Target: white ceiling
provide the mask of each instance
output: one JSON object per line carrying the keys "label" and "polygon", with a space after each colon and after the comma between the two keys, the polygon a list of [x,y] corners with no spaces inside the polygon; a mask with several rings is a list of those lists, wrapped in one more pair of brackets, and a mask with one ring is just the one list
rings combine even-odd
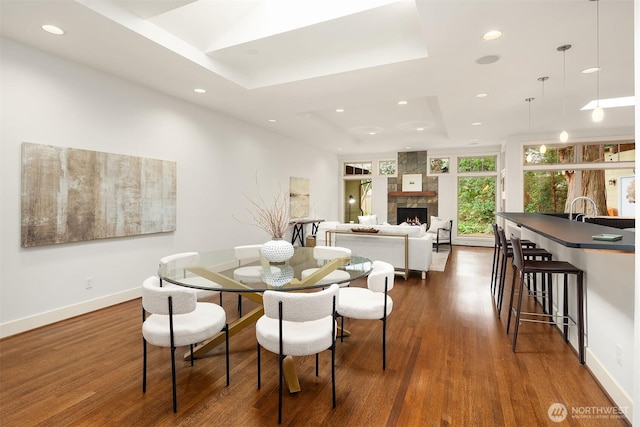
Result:
{"label": "white ceiling", "polygon": [[[49,0],[0,0],[0,33],[6,37],[293,138],[345,155],[452,148],[456,150],[472,145],[493,146],[507,141],[557,135],[565,127],[573,138],[596,135],[633,135],[634,107],[607,108],[603,123],[591,123],[590,112],[579,109],[596,97],[596,74],[581,74],[580,70],[596,65],[596,2],[585,0],[398,0]],[[603,99],[634,95],[633,48],[633,0],[600,0],[600,95]],[[65,36],[54,36],[40,30],[42,24],[54,24],[65,30]],[[484,41],[481,36],[490,29],[500,29],[504,35],[495,41]],[[563,54],[555,50],[564,43],[574,46],[566,52],[566,84],[563,77]],[[494,64],[480,65],[475,60],[488,55],[500,56]],[[534,97],[529,124],[528,97]],[[196,95],[194,88],[205,88],[208,93]],[[549,76],[544,85],[537,78]],[[489,94],[483,99],[474,96],[479,93]]]}

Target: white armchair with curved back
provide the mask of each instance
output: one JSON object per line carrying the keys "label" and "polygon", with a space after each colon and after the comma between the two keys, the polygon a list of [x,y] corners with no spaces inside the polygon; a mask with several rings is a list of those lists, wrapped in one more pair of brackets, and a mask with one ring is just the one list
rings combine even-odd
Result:
{"label": "white armchair with curved back", "polygon": [[452,219],[448,218],[442,218],[431,216],[430,226],[427,232],[433,234],[433,244],[436,248],[436,252],[439,252],[440,245],[447,245],[451,246],[452,225],[453,223]]}
{"label": "white armchair with curved back", "polygon": [[143,393],[146,393],[147,359],[147,343],[157,346],[170,348],[171,352],[173,403],[173,411],[177,412],[176,374],[175,351],[177,347],[190,345],[191,354],[191,365],[194,365],[193,350],[193,345],[212,337],[222,330],[226,331],[226,371],[227,385],[229,385],[229,343],[228,326],[226,322],[226,314],[223,308],[217,304],[197,301],[195,293],[188,289],[180,286],[166,287],[161,287],[159,277],[151,276],[142,283],[142,311],[143,321],[142,325],[143,345]]}
{"label": "white armchair with curved back", "polygon": [[271,352],[279,355],[279,387],[278,424],[282,421],[283,370],[283,361],[286,356],[300,356],[316,354],[316,377],[318,373],[318,354],[327,349],[331,351],[332,389],[332,407],[336,408],[335,381],[335,344],[337,327],[335,318],[335,314],[337,305],[339,286],[334,284],[324,290],[313,292],[299,292],[265,291],[263,297],[264,315],[256,322],[258,378],[258,389],[261,389],[260,362],[261,346]]}
{"label": "white armchair with curved back", "polygon": [[[386,369],[386,331],[387,317],[392,312],[393,306],[392,298],[388,296],[388,292],[393,288],[395,276],[394,267],[389,263],[377,260],[373,262],[371,272],[367,278],[367,288],[357,287],[341,288],[339,294],[337,311],[338,315],[342,317],[341,324],[341,329],[344,330],[344,318],[378,320],[382,320],[382,358],[383,370]],[[341,337],[341,341],[343,341],[344,333]]]}

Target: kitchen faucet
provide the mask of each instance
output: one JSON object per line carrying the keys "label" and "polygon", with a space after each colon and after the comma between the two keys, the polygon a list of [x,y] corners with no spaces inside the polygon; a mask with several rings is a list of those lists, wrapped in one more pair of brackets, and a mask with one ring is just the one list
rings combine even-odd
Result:
{"label": "kitchen faucet", "polygon": [[[585,200],[590,202],[592,207],[594,217],[597,216],[597,209],[596,202],[592,199],[586,196],[581,196],[574,198],[571,202],[570,207],[569,218],[567,219],[572,220],[573,218],[573,210],[575,202],[579,200]],[[584,223],[584,221],[586,217],[586,212],[582,215],[584,215],[582,219]]]}

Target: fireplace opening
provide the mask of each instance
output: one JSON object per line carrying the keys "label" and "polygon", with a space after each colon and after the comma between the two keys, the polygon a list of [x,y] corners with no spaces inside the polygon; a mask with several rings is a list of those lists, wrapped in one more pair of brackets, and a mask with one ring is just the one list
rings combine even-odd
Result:
{"label": "fireplace opening", "polygon": [[426,207],[422,208],[403,208],[397,207],[397,224],[400,224],[404,222],[418,225],[419,224],[428,224],[428,210]]}

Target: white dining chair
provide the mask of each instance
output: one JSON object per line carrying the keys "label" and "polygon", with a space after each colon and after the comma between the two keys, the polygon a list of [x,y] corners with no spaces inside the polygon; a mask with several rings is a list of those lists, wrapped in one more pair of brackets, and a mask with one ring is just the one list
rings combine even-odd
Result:
{"label": "white dining chair", "polygon": [[[383,370],[386,369],[386,330],[387,318],[392,311],[393,307],[393,302],[388,293],[394,286],[395,270],[391,264],[377,260],[372,263],[372,270],[367,278],[367,288],[355,287],[341,288],[339,294],[337,309],[338,315],[342,317],[341,322],[341,328],[344,332],[344,318],[382,320],[382,350]],[[341,342],[344,338],[344,334],[341,334]]]}
{"label": "white dining chair", "polygon": [[226,334],[226,378],[228,387],[230,381],[229,364],[229,334],[225,310],[217,304],[197,301],[195,293],[180,287],[161,287],[159,277],[151,276],[144,281],[142,287],[142,313],[143,321],[142,325],[143,345],[143,393],[146,393],[147,355],[147,343],[157,346],[170,348],[171,354],[173,405],[173,411],[177,412],[176,370],[175,357],[175,351],[177,347],[189,345],[191,352],[191,367],[194,363],[193,352],[193,345],[210,338],[224,330]]}
{"label": "white dining chair", "polygon": [[283,361],[286,356],[301,356],[315,354],[316,358],[316,377],[318,373],[318,353],[327,349],[331,350],[332,402],[332,407],[336,408],[335,379],[335,352],[336,326],[335,313],[339,287],[334,284],[323,290],[315,292],[297,292],[265,291],[263,297],[264,315],[258,319],[256,324],[258,379],[258,389],[261,388],[260,360],[261,346],[271,352],[279,355],[279,385],[278,424],[282,419],[283,371]]}

